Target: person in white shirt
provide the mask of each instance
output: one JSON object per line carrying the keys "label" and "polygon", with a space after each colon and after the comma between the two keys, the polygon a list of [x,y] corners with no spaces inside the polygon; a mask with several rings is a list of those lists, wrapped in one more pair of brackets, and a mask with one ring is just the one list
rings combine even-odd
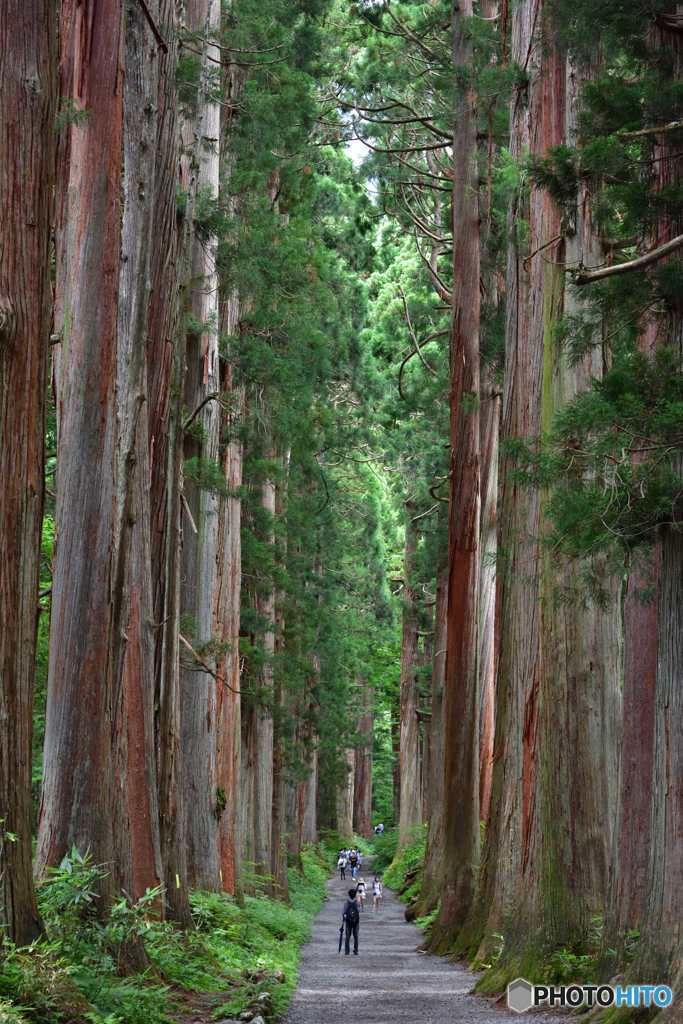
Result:
{"label": "person in white shirt", "polygon": [[381,881],[379,876],[375,875],[372,884],[373,906],[373,913],[379,911],[383,890]]}

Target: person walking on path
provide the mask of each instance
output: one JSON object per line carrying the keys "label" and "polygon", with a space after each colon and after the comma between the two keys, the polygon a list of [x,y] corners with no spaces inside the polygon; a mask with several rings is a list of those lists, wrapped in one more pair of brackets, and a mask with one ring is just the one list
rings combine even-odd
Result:
{"label": "person walking on path", "polygon": [[357,887],[357,897],[359,904],[361,912],[364,908],[364,903],[367,895],[366,890],[366,884],[363,878],[358,880]]}
{"label": "person walking on path", "polygon": [[378,912],[379,910],[382,897],[382,884],[379,876],[375,875],[373,881],[372,887],[373,899],[373,913]]}
{"label": "person walking on path", "polygon": [[340,879],[345,881],[345,872],[347,864],[347,857],[345,851],[341,851],[338,860],[337,865],[340,870]]}
{"label": "person walking on path", "polygon": [[345,928],[345,955],[350,955],[350,946],[351,936],[353,936],[354,946],[354,955],[358,955],[359,935],[359,926],[360,916],[356,897],[357,893],[355,888],[348,890],[348,898],[345,902],[342,915],[342,924]]}

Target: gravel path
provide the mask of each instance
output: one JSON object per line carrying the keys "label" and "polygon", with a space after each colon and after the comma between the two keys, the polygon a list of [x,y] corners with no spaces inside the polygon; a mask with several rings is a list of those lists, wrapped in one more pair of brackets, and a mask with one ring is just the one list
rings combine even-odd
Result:
{"label": "gravel path", "polygon": [[[367,902],[361,915],[359,957],[338,954],[337,948],[342,906],[350,881],[341,882],[338,875],[327,883],[328,898],[314,921],[311,939],[302,950],[299,985],[285,1019],[286,1024],[454,1024],[521,1024],[525,1018],[495,1006],[489,1000],[469,995],[476,977],[459,964],[417,952],[416,948],[422,940],[422,931],[404,920],[404,905],[385,888],[381,912],[375,916]],[[557,1022],[557,1016],[535,1013],[531,1018],[534,1024]],[[372,875],[364,870],[363,875],[369,889]]]}

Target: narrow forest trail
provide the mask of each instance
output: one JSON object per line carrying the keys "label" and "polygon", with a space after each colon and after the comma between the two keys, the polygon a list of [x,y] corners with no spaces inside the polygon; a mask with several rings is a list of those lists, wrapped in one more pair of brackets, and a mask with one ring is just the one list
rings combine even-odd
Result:
{"label": "narrow forest trail", "polygon": [[[368,904],[361,915],[359,957],[337,953],[341,909],[350,881],[340,881],[338,873],[327,882],[328,898],[314,920],[311,938],[302,951],[299,984],[285,1019],[285,1024],[347,1024],[350,1020],[369,1024],[487,1024],[519,1024],[520,1018],[486,999],[469,994],[475,982],[475,976],[458,963],[416,951],[423,938],[421,930],[405,921],[403,904],[385,887],[382,910],[376,916]],[[557,1015],[534,1014],[535,1024],[560,1020]],[[368,869],[363,876],[368,884],[372,877]]]}

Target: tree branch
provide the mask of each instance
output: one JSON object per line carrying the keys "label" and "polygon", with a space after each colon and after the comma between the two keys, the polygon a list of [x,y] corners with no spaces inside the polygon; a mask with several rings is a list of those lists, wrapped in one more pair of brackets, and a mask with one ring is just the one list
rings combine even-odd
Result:
{"label": "tree branch", "polygon": [[434,270],[422,251],[419,242],[417,235],[417,229],[414,227],[414,233],[415,241],[418,252],[430,275],[433,284],[440,298],[452,308],[453,304],[453,298],[452,294],[447,288],[438,274]]}
{"label": "tree branch", "polygon": [[220,397],[220,392],[214,392],[216,393],[211,393],[205,397],[202,401],[195,409],[184,423],[183,426],[183,431],[187,431],[189,427],[206,404],[214,400],[218,400]]}
{"label": "tree branch", "polygon": [[635,138],[668,132],[683,128],[683,120],[678,120],[657,126],[644,128],[639,130],[629,131],[619,131],[615,134],[620,138]]}
{"label": "tree branch", "polygon": [[158,29],[154,21],[146,3],[145,0],[138,0],[138,1],[150,28],[159,47],[164,53],[168,53],[168,46]]}
{"label": "tree branch", "polygon": [[180,642],[190,653],[197,664],[217,682],[221,683],[234,693],[240,693],[240,690],[235,690],[225,679],[221,679],[218,674],[207,664],[195,650],[186,638],[180,633],[177,634]]}
{"label": "tree branch", "polygon": [[599,269],[586,271],[580,271],[574,274],[574,283],[580,286],[609,277],[639,270],[656,262],[683,246],[683,233],[658,247],[632,260]]}

